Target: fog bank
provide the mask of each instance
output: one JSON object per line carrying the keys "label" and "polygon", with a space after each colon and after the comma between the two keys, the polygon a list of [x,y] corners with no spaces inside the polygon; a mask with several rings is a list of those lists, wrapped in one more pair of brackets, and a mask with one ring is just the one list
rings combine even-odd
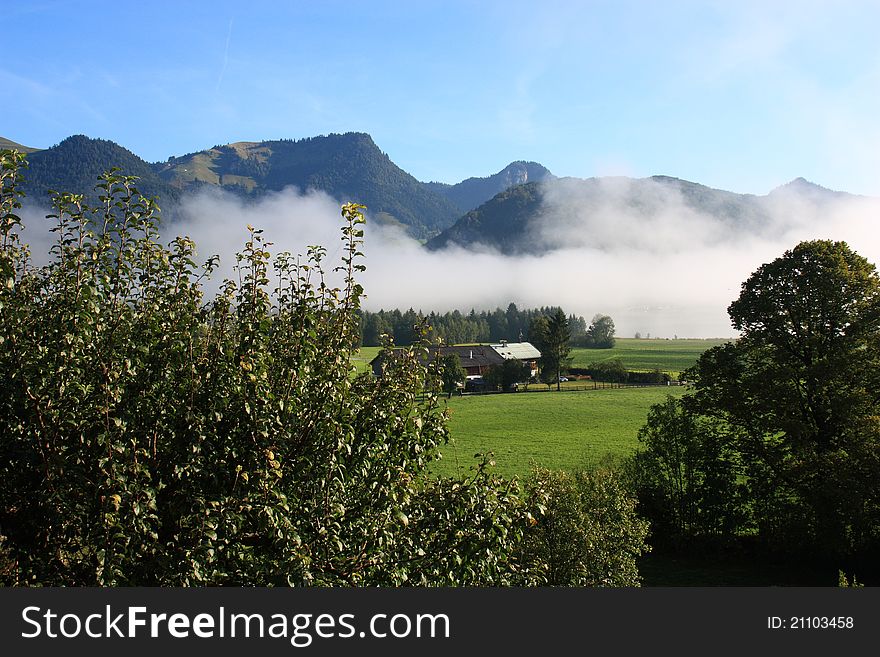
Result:
{"label": "fog bank", "polygon": [[[562,181],[546,188],[542,209],[530,227],[531,237],[553,251],[540,255],[504,256],[486,249],[476,253],[455,247],[431,253],[400,230],[368,221],[364,247],[366,271],[360,277],[367,295],[362,306],[371,310],[411,307],[426,312],[504,307],[512,301],[522,308],[555,305],[590,319],[597,312],[611,315],[622,338],[638,332],[660,337],[733,337],[725,309],[738,295],[741,285],[751,272],[806,238],[843,240],[874,263],[880,262],[880,235],[877,225],[879,202],[874,199],[848,196],[818,204],[783,191],[768,199],[769,219],[756,226],[748,221],[739,226],[692,210],[672,189],[648,186],[647,196],[633,201],[627,179],[607,179],[608,193],[600,205],[579,196],[583,187]],[[208,287],[215,291],[226,276],[237,281],[234,254],[245,245],[248,223],[262,230],[272,252],[305,253],[309,244],[323,244],[327,249],[327,269],[337,265],[342,251],[340,204],[325,194],[287,189],[250,203],[221,190],[206,190],[184,198],[176,221],[162,229],[166,235],[188,235],[196,241],[200,261],[218,253],[222,264]],[[50,243],[44,211],[30,206],[21,213],[28,227],[23,238],[30,243],[35,259],[44,261]]]}

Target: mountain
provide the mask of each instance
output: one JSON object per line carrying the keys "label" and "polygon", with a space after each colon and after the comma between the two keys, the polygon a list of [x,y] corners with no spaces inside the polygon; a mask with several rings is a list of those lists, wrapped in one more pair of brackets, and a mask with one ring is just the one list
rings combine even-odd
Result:
{"label": "mountain", "polygon": [[31,153],[36,151],[40,149],[38,149],[25,146],[8,139],[0,136],[0,150],[17,150],[26,153]]}
{"label": "mountain", "polygon": [[150,164],[128,150],[109,140],[93,139],[80,134],[67,138],[51,148],[30,153],[23,187],[28,197],[48,205],[48,190],[69,191],[84,194],[89,202],[96,203],[100,193],[94,189],[99,175],[113,167],[118,167],[122,174],[140,176],[137,187],[143,195],[159,198],[160,204],[172,205],[180,198],[179,190],[168,184],[157,175]]}
{"label": "mountain", "polygon": [[[46,150],[31,150],[24,188],[29,197],[46,203],[47,190],[74,191],[85,194],[89,202],[95,203],[99,194],[94,188],[100,173],[117,166],[123,174],[139,176],[138,188],[145,195],[158,198],[165,214],[173,217],[176,204],[185,193],[205,188],[219,187],[247,198],[253,198],[291,186],[304,190],[313,189],[323,191],[340,202],[353,201],[366,205],[371,219],[382,223],[398,225],[416,239],[428,239],[454,224],[466,210],[477,206],[513,185],[528,181],[549,179],[553,177],[545,167],[532,162],[514,162],[498,173],[484,178],[471,178],[455,185],[420,182],[395,164],[377,146],[368,134],[351,132],[294,140],[285,139],[257,142],[238,142],[214,147],[152,164],[112,141],[75,135]],[[0,145],[25,149],[11,140],[1,139]]]}
{"label": "mountain", "polygon": [[[232,143],[151,164],[114,142],[76,134],[45,150],[30,150],[24,188],[29,197],[47,205],[47,190],[83,192],[93,204],[99,195],[94,189],[99,174],[115,166],[125,174],[139,176],[138,189],[147,196],[158,197],[165,214],[173,218],[177,204],[185,193],[205,188],[222,188],[251,199],[289,186],[323,191],[340,202],[355,201],[367,205],[370,220],[398,225],[433,250],[455,245],[471,249],[493,249],[506,254],[538,254],[582,246],[600,249],[622,244],[657,244],[656,232],[692,235],[701,230],[701,239],[718,242],[742,234],[785,227],[805,215],[823,216],[839,202],[863,198],[827,189],[798,177],[763,196],[734,193],[667,176],[645,178],[609,177],[584,179],[557,178],[540,164],[517,160],[492,176],[468,179],[454,185],[421,182],[395,165],[367,134],[350,132],[295,140]],[[0,145],[24,148],[8,139],[0,139]],[[778,220],[786,211],[790,220]]]}
{"label": "mountain", "polygon": [[180,191],[196,189],[205,185],[218,186],[246,196],[255,196],[293,186],[302,190],[315,189],[323,191],[341,202],[355,201],[366,205],[371,216],[380,222],[402,224],[413,237],[426,238],[451,225],[461,214],[449,200],[434,192],[396,165],[378,148],[368,134],[351,132],[296,140],[282,140],[259,142],[238,142],[175,158],[154,166],[155,171],[164,182]]}
{"label": "mountain", "polygon": [[503,253],[519,253],[525,249],[524,238],[528,231],[528,225],[533,217],[538,216],[543,198],[541,183],[533,182],[512,187],[498,194],[478,208],[467,213],[452,226],[430,240],[424,245],[430,250],[438,250],[454,245],[472,249],[487,246],[498,250]]}
{"label": "mountain", "polygon": [[799,178],[763,196],[734,193],[667,176],[654,176],[649,178],[606,177],[585,179],[553,178],[508,189],[464,216],[452,226],[427,242],[426,247],[434,251],[454,245],[474,250],[496,250],[504,254],[541,254],[560,249],[584,246],[600,249],[619,244],[649,244],[662,234],[673,226],[682,234],[698,234],[706,241],[722,242],[747,233],[757,234],[792,221],[791,212],[816,213],[825,211],[835,203],[861,197],[829,190]]}
{"label": "mountain", "polygon": [[769,198],[793,198],[808,199],[813,202],[822,204],[854,196],[848,193],[832,190],[806,180],[802,177],[798,177],[791,181],[772,190],[768,195]]}
{"label": "mountain", "polygon": [[531,182],[538,182],[548,179],[554,178],[553,174],[542,165],[534,162],[517,161],[510,164],[499,172],[493,175],[481,178],[473,177],[453,185],[436,182],[424,183],[428,188],[450,200],[461,212],[465,213],[478,207],[495,196],[511,187]]}

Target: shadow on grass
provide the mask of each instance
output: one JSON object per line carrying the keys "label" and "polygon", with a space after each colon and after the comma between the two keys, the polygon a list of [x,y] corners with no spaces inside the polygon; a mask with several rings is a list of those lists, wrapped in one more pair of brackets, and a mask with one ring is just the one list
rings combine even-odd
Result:
{"label": "shadow on grass", "polygon": [[669,548],[657,549],[639,559],[639,570],[642,576],[642,586],[663,586],[678,587],[715,586],[786,587],[791,586],[834,587],[838,585],[839,570],[843,570],[850,578],[854,574],[860,582],[868,586],[876,585],[880,580],[877,563],[861,559],[848,563],[841,563],[824,560],[799,558],[777,553],[767,553],[752,547],[735,546],[730,548],[698,551],[673,550]]}

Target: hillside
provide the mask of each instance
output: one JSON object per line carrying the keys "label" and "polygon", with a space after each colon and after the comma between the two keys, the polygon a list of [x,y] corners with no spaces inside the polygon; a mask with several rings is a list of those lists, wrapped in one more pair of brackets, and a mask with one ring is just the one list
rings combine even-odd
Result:
{"label": "hillside", "polygon": [[41,149],[34,148],[25,146],[4,137],[0,136],[0,150],[17,150],[26,153],[31,153]]}
{"label": "hillside", "polygon": [[341,202],[356,201],[366,205],[371,216],[380,221],[403,224],[413,237],[426,238],[451,225],[461,214],[449,200],[435,193],[393,163],[389,157],[378,148],[369,135],[362,133],[346,133],[302,139],[234,143],[171,159],[153,166],[159,177],[169,185],[180,191],[195,189],[204,185],[216,185],[247,196],[258,196],[268,191],[277,191],[289,186],[324,191]]}
{"label": "hillside", "polygon": [[808,181],[801,177],[799,177],[787,183],[774,189],[767,196],[767,200],[786,199],[797,198],[821,205],[848,198],[853,198],[854,195],[844,192],[832,190]]}
{"label": "hillside", "polygon": [[527,183],[507,189],[476,209],[469,212],[452,226],[427,242],[426,247],[431,250],[438,250],[453,245],[469,248],[478,248],[482,245],[493,247],[501,252],[510,254],[522,252],[528,249],[525,239],[528,232],[528,223],[538,215],[543,200],[541,183]]}
{"label": "hillside", "polygon": [[581,179],[571,178],[551,178],[538,183],[528,183],[504,192],[462,217],[458,222],[429,241],[426,246],[433,251],[453,245],[476,250],[489,248],[505,254],[538,254],[575,246],[604,248],[610,237],[618,241],[620,234],[653,226],[659,228],[672,222],[700,227],[714,226],[718,241],[731,234],[762,231],[770,225],[779,208],[796,202],[799,208],[819,209],[828,204],[857,197],[841,192],[834,192],[799,178],[763,196],[734,193],[667,176],[655,176],[642,179],[619,177]]}
{"label": "hillside", "polygon": [[499,172],[487,177],[473,177],[453,185],[435,182],[424,183],[428,188],[450,200],[462,213],[475,209],[498,194],[514,186],[532,182],[537,182],[554,178],[553,174],[542,165],[534,162],[517,161],[510,164]]}
{"label": "hillside", "polygon": [[[158,197],[166,215],[172,216],[183,194],[205,187],[220,187],[250,199],[289,187],[321,190],[341,202],[355,201],[366,205],[371,220],[399,226],[434,250],[454,244],[471,249],[493,249],[505,254],[539,254],[580,245],[602,249],[623,235],[645,240],[646,226],[666,229],[675,223],[687,233],[692,224],[722,240],[731,234],[765,230],[781,208],[816,211],[857,196],[833,191],[799,178],[762,196],[734,193],[667,176],[638,179],[622,177],[590,178],[557,178],[540,164],[517,160],[492,176],[469,178],[457,184],[422,183],[394,163],[367,134],[353,132],[293,140],[232,143],[151,164],[112,141],[75,135],[46,150],[30,150],[25,189],[29,197],[47,205],[47,190],[83,191],[94,204],[99,194],[93,190],[100,173],[117,166],[123,173],[140,177],[139,190],[150,197]],[[26,148],[1,137],[0,146]]]}
{"label": "hillside", "polygon": [[148,163],[130,151],[109,140],[93,139],[80,134],[67,138],[53,147],[31,153],[28,157],[29,167],[26,172],[24,188],[28,197],[48,205],[48,191],[52,189],[58,191],[74,191],[85,194],[88,201],[96,203],[99,193],[94,189],[99,175],[112,167],[118,167],[123,174],[139,176],[138,189],[147,196],[159,198],[160,204],[173,205],[179,197],[179,192],[158,177]]}

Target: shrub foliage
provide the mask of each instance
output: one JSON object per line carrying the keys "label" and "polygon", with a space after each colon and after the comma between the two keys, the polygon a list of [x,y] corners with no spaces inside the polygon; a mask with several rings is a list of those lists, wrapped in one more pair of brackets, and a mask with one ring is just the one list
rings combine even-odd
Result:
{"label": "shrub foliage", "polygon": [[416,345],[396,360],[394,377],[352,376],[349,355],[358,333],[361,206],[345,205],[340,288],[326,283],[323,248],[313,247],[304,259],[281,253],[272,261],[260,231],[251,228],[238,261],[239,281],[228,281],[215,298],[204,298],[202,281],[217,261],[198,267],[193,243],[183,236],[164,246],[156,227],[156,205],[138,193],[133,179],[110,172],[100,180],[101,206],[89,208],[77,194],[54,195],[55,243],[48,266],[35,269],[18,237],[22,157],[3,153],[0,313],[0,476],[0,534],[6,554],[5,582],[24,584],[71,585],[234,585],[504,584],[519,576],[510,548],[525,527],[515,489],[479,465],[466,481],[445,481],[427,476],[427,466],[447,437],[445,418],[434,396],[419,397],[431,373]]}
{"label": "shrub foliage", "polygon": [[536,511],[521,549],[524,561],[537,571],[542,571],[543,584],[554,586],[635,586],[640,580],[635,559],[650,548],[645,544],[649,524],[637,515],[635,502],[626,491],[622,477],[611,467],[601,466],[591,470],[571,474],[536,468],[526,483],[528,506]]}
{"label": "shrub foliage", "polygon": [[[53,194],[54,245],[47,265],[36,268],[20,238],[23,155],[5,150],[0,155],[0,471],[0,583],[20,585],[420,585],[635,584],[638,576],[628,556],[641,540],[618,546],[616,513],[634,504],[621,488],[579,479],[577,491],[536,485],[523,498],[516,483],[491,474],[489,457],[480,457],[466,479],[442,479],[430,474],[429,467],[448,438],[445,413],[438,400],[442,370],[424,340],[387,358],[386,376],[355,375],[349,358],[358,339],[363,205],[343,205],[342,254],[338,267],[325,269],[325,248],[312,246],[304,257],[281,253],[272,258],[261,232],[248,225],[247,241],[237,257],[238,281],[226,281],[217,295],[205,295],[203,283],[217,265],[214,256],[199,267],[193,242],[184,236],[164,243],[157,226],[157,205],[139,193],[134,178],[110,171],[99,180],[100,204],[91,207],[80,194]],[[556,576],[541,550],[523,547],[539,543],[549,498],[577,494],[580,501],[567,532],[589,551],[572,555],[571,576]]]}

